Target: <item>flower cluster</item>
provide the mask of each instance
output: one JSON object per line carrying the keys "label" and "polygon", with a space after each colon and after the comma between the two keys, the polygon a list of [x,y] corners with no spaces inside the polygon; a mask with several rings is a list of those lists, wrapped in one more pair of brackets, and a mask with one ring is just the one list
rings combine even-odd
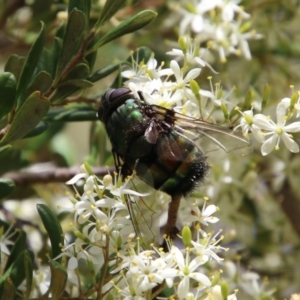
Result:
{"label": "flower cluster", "polygon": [[240,5],[241,0],[198,0],[188,1],[182,0],[180,1],[169,1],[169,7],[180,17],[179,30],[181,36],[193,34],[198,43],[207,42],[210,48],[217,51],[222,62],[226,62],[226,58],[229,54],[242,55],[247,59],[251,59],[251,52],[248,43],[248,39],[260,39],[262,36],[254,31],[251,31],[250,14],[246,13]]}
{"label": "flower cluster", "polygon": [[[218,209],[213,205],[204,205],[202,210],[192,204],[188,204],[189,215],[193,214],[193,219],[188,221],[194,223],[194,230],[193,234],[188,226],[184,226],[182,233],[178,238],[179,245],[175,246],[171,241],[165,240],[164,250],[152,244],[146,244],[145,239],[142,232],[136,233],[132,224],[134,217],[128,210],[129,201],[132,205],[133,196],[137,204],[138,198],[147,196],[130,188],[130,180],[123,183],[118,175],[105,175],[103,181],[86,171],[85,166],[81,166],[82,171],[67,183],[74,186],[76,193],[76,197],[69,195],[70,200],[74,206],[74,213],[73,232],[75,236],[75,241],[64,246],[63,253],[58,257],[63,257],[70,273],[70,285],[80,284],[80,267],[84,261],[91,274],[96,274],[101,270],[103,278],[98,289],[104,297],[112,297],[116,299],[150,299],[167,288],[171,291],[171,295],[180,299],[195,299],[207,295],[207,299],[211,299],[211,295],[221,298],[235,299],[235,294],[224,294],[219,287],[219,273],[211,274],[206,265],[219,265],[223,260],[217,252],[227,250],[219,245],[223,237],[218,234],[206,233],[200,226],[218,222],[218,218],[212,216]],[[83,193],[78,193],[78,187],[83,184]],[[191,238],[194,233],[195,239]]]}
{"label": "flower cluster", "polygon": [[[123,71],[121,75],[127,79],[124,84],[128,86],[138,99],[142,93],[145,103],[162,106],[168,109],[173,109],[179,113],[212,123],[222,123],[227,122],[230,127],[238,119],[230,119],[234,110],[238,110],[241,114],[240,125],[235,126],[235,131],[240,128],[243,134],[246,138],[250,132],[258,142],[262,144],[261,151],[263,155],[267,155],[275,149],[278,150],[281,138],[286,146],[293,153],[299,152],[299,145],[294,141],[292,134],[300,131],[300,122],[292,122],[291,118],[299,118],[300,114],[300,98],[299,94],[295,99],[295,94],[290,98],[285,98],[277,105],[277,122],[273,121],[270,116],[267,116],[261,113],[254,114],[254,106],[249,110],[242,111],[235,106],[239,99],[231,99],[232,91],[226,92],[218,82],[213,88],[211,76],[209,78],[211,90],[200,89],[199,85],[196,81],[201,73],[201,67],[208,67],[213,70],[211,66],[201,58],[200,51],[196,44],[196,41],[187,36],[183,38],[179,38],[179,46],[181,50],[175,49],[167,54],[174,56],[183,61],[182,68],[176,60],[170,60],[170,68],[163,68],[164,64],[158,65],[154,57],[151,57],[147,63],[135,61],[132,57],[133,64],[132,69]],[[211,127],[212,135],[215,130]],[[227,151],[225,146],[221,147]],[[223,141],[218,140],[218,142],[223,143]],[[241,147],[238,144],[236,148]],[[236,147],[233,145],[232,150]]]}
{"label": "flower cluster", "polygon": [[[226,93],[218,83],[213,87],[211,76],[208,79],[212,90],[200,89],[196,80],[199,76],[201,72],[201,67],[207,66],[212,69],[210,65],[201,58],[200,54],[192,53],[186,51],[173,49],[173,51],[166,53],[173,56],[174,55],[183,60],[183,66],[182,68],[176,60],[170,60],[170,68],[163,68],[164,64],[157,66],[157,61],[152,56],[147,63],[136,61],[132,58],[133,63],[132,68],[121,73],[123,77],[127,79],[124,84],[129,87],[137,98],[140,98],[140,91],[146,103],[158,105],[169,109],[173,109],[182,114],[203,120],[212,122],[216,122],[216,118],[220,120],[219,112],[225,105],[229,105],[233,109],[235,105],[230,103],[228,98],[232,92]],[[195,47],[195,41],[188,37],[183,38],[179,38],[179,44],[182,49],[191,49]]]}
{"label": "flower cluster", "polygon": [[274,150],[279,150],[279,146],[281,139],[285,145],[291,152],[295,153],[299,152],[299,145],[295,142],[291,133],[300,132],[300,122],[297,121],[286,124],[288,120],[292,118],[296,111],[295,117],[299,119],[299,101],[300,97],[298,97],[297,102],[291,100],[295,97],[282,99],[278,105],[276,111],[277,122],[274,122],[270,117],[263,114],[259,114],[253,115],[253,110],[250,110],[242,112],[242,117],[240,123],[241,124],[235,128],[241,127],[244,135],[248,135],[250,131],[258,142],[262,143],[261,151],[263,155],[267,155]]}

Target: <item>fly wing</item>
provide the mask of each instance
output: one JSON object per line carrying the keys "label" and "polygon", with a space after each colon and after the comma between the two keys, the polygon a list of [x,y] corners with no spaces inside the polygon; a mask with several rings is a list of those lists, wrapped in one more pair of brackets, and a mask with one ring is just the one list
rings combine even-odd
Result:
{"label": "fly wing", "polygon": [[153,107],[157,114],[162,114],[167,115],[167,121],[171,121],[174,122],[174,129],[178,134],[183,136],[189,139],[199,146],[205,154],[214,151],[221,149],[228,153],[228,152],[235,151],[244,155],[250,153],[252,150],[249,140],[239,131],[235,131],[226,127],[221,126],[217,125],[204,121],[183,115],[167,109],[160,107]]}

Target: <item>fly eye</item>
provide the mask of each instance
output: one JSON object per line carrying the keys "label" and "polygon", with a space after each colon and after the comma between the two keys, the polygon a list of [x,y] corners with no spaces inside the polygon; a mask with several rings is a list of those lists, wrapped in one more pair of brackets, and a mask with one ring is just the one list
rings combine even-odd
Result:
{"label": "fly eye", "polygon": [[113,102],[123,96],[129,93],[131,93],[131,90],[127,88],[122,87],[124,88],[120,88],[112,90],[111,89],[110,95],[109,93],[108,98],[109,102]]}

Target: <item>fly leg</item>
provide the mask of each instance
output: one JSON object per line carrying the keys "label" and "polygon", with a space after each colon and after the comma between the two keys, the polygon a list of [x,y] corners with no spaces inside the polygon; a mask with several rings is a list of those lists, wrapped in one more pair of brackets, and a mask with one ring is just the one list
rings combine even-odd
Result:
{"label": "fly leg", "polygon": [[168,217],[167,222],[165,228],[165,234],[172,239],[174,239],[175,238],[177,233],[178,233],[178,229],[176,228],[176,224],[179,206],[180,205],[181,197],[183,195],[174,195],[173,194],[172,199],[169,205],[168,212]]}

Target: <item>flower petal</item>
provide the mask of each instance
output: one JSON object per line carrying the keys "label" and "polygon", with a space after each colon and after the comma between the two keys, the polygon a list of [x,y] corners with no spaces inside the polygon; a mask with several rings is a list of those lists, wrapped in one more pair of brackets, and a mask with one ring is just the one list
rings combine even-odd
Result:
{"label": "flower petal", "polygon": [[211,282],[207,276],[198,272],[194,272],[196,273],[191,273],[190,272],[189,277],[192,278],[197,281],[202,283],[202,284],[206,286],[210,286],[211,284]]}
{"label": "flower petal", "polygon": [[276,114],[277,116],[277,120],[278,124],[283,124],[285,121],[285,117],[287,113],[287,108],[288,110],[289,105],[288,101],[281,101],[277,106]]}
{"label": "flower petal", "polygon": [[286,146],[291,152],[295,153],[299,152],[299,146],[288,134],[284,132],[281,136],[283,141]]}
{"label": "flower petal", "polygon": [[74,185],[76,183],[81,179],[87,177],[87,174],[85,173],[80,173],[78,174],[77,174],[72,178],[70,180],[65,183],[69,185]]}
{"label": "flower petal", "polygon": [[300,122],[296,122],[292,123],[286,126],[284,126],[284,131],[289,132],[300,132]]}
{"label": "flower petal", "polygon": [[258,114],[253,117],[253,124],[254,124],[261,129],[271,131],[275,131],[276,127],[277,127],[272,120],[268,120],[270,119],[266,116],[262,114]]}
{"label": "flower petal", "polygon": [[184,299],[187,294],[189,291],[190,284],[190,280],[189,277],[185,276],[181,281],[178,286],[177,294],[178,294],[179,299]]}
{"label": "flower petal", "polygon": [[275,149],[276,143],[278,138],[277,134],[272,135],[269,139],[268,139],[264,142],[261,148],[262,155],[267,155]]}

